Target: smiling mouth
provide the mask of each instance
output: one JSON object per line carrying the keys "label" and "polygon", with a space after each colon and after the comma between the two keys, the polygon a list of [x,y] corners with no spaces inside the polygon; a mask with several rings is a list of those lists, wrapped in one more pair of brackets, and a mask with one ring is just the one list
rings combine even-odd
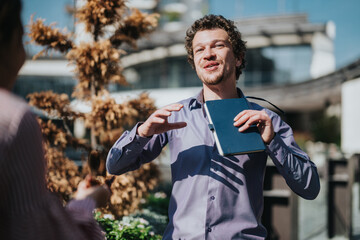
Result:
{"label": "smiling mouth", "polygon": [[211,63],[210,63],[204,66],[205,69],[209,70],[213,70],[217,68],[218,65],[219,67],[219,63],[215,62]]}

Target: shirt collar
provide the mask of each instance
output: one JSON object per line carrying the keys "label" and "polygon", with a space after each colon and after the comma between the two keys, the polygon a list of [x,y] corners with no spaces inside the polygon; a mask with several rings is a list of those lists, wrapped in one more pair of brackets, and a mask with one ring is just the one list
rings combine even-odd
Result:
{"label": "shirt collar", "polygon": [[241,98],[245,98],[245,95],[243,93],[240,88],[237,88],[238,97]]}
{"label": "shirt collar", "polygon": [[204,101],[203,94],[203,89],[201,89],[201,91],[196,95],[190,99],[189,104],[189,109],[191,110],[199,108],[203,105]]}
{"label": "shirt collar", "polygon": [[[190,110],[196,109],[201,107],[204,103],[203,87],[200,92],[196,95],[190,99],[189,104],[189,106],[188,106]],[[245,97],[245,96],[239,87],[238,89],[237,87],[237,91],[239,98]]]}

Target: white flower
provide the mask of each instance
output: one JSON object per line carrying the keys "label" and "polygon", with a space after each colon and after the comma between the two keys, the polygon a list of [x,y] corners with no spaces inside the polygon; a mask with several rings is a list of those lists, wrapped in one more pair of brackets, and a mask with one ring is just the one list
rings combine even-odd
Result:
{"label": "white flower", "polygon": [[124,223],[131,223],[129,222],[133,219],[127,216],[125,216],[123,217],[121,222]]}
{"label": "white flower", "polygon": [[114,215],[110,214],[104,214],[103,217],[105,219],[109,219],[114,220],[115,219]]}
{"label": "white flower", "polygon": [[163,192],[157,192],[154,194],[155,198],[159,198],[164,199],[168,196]]}
{"label": "white flower", "polygon": [[130,227],[131,225],[131,224],[127,222],[123,222],[119,224],[121,225],[120,226],[124,227],[125,226]]}
{"label": "white flower", "polygon": [[142,218],[139,218],[139,222],[145,225],[149,225],[149,222],[146,220]]}

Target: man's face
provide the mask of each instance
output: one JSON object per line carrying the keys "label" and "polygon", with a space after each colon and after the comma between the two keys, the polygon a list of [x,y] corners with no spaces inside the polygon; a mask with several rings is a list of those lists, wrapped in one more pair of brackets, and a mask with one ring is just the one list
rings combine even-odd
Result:
{"label": "man's face", "polygon": [[193,41],[193,46],[194,62],[196,71],[198,76],[203,83],[207,85],[216,85],[224,81],[231,80],[236,81],[236,66],[240,66],[241,62],[239,59],[235,58],[232,47],[229,41],[229,37],[226,31],[222,29],[216,28],[218,29],[204,30],[200,31],[195,34]]}

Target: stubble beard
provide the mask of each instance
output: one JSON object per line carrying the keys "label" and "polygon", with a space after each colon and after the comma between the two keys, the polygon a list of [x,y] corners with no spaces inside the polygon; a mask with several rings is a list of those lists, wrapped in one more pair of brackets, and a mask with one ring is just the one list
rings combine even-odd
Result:
{"label": "stubble beard", "polygon": [[222,82],[224,78],[224,75],[222,74],[218,76],[214,79],[211,79],[207,77],[201,79],[201,80],[204,84],[213,86],[218,84]]}
{"label": "stubble beard", "polygon": [[225,75],[225,70],[220,71],[222,72],[216,72],[203,75],[198,74],[198,76],[203,83],[207,85],[213,86],[218,84],[222,82],[223,81],[226,74]]}
{"label": "stubble beard", "polygon": [[217,85],[224,81],[225,81],[225,79],[230,77],[231,75],[231,71],[227,71],[226,69],[222,69],[222,71],[221,72],[217,72],[201,76],[199,76],[200,80],[205,84],[211,86]]}

